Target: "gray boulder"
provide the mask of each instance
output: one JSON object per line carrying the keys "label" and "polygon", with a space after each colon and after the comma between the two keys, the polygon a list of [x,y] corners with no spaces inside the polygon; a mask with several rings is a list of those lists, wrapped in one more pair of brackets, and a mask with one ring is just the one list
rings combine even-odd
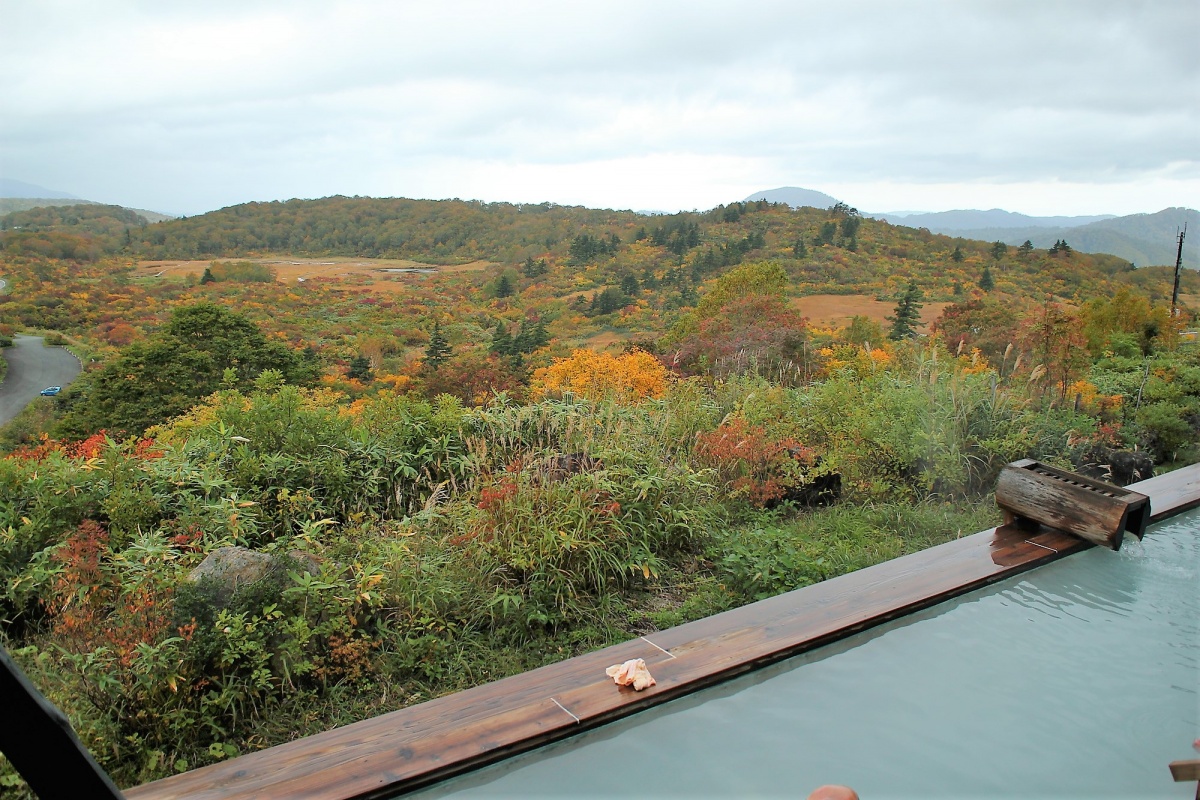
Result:
{"label": "gray boulder", "polygon": [[293,551],[285,555],[274,555],[236,546],[215,549],[194,569],[189,573],[186,580],[194,584],[204,584],[222,606],[240,590],[269,578],[286,584],[288,572],[303,571],[318,575],[321,570],[320,562],[315,556],[299,551]]}

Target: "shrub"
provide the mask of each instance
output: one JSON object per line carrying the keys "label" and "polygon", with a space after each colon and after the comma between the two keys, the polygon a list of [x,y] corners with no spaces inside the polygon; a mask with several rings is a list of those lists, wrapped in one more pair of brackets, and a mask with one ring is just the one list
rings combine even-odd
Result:
{"label": "shrub", "polygon": [[550,366],[536,370],[530,390],[535,397],[559,397],[569,393],[577,397],[595,399],[610,398],[618,402],[632,402],[645,398],[660,398],[667,388],[667,371],[655,357],[642,351],[634,351],[617,356],[577,349],[569,358],[555,360]]}
{"label": "shrub", "polygon": [[1185,408],[1179,404],[1167,402],[1155,402],[1142,407],[1136,414],[1136,422],[1142,433],[1144,445],[1153,452],[1157,463],[1172,461],[1180,450],[1186,446],[1194,444],[1198,433],[1185,417]]}
{"label": "shrub", "polygon": [[715,469],[733,496],[745,498],[753,505],[760,508],[780,499],[793,489],[807,481],[808,473],[815,461],[815,454],[795,439],[770,437],[762,427],[749,425],[744,419],[734,418],[725,421],[714,431],[697,435],[695,450],[697,460],[701,465]]}

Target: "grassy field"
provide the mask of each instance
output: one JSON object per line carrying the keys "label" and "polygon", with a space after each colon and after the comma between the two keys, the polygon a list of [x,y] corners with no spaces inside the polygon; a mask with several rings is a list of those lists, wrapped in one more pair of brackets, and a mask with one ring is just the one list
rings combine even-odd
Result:
{"label": "grassy field", "polygon": [[[865,316],[883,325],[887,324],[886,318],[895,311],[895,303],[861,295],[841,295],[823,294],[795,298],[789,303],[808,319],[809,324],[824,327],[835,326],[840,327],[846,325],[853,316]],[[923,307],[920,316],[922,324],[926,327],[939,317],[944,309],[951,304],[946,302],[926,302]]]}
{"label": "grassy field", "polygon": [[[273,256],[262,258],[236,259],[268,265],[274,269],[280,283],[290,284],[314,278],[348,279],[361,286],[362,277],[369,278],[376,289],[399,291],[405,285],[404,280],[412,277],[415,273],[389,273],[381,270],[396,269],[409,269],[434,270],[438,273],[482,272],[493,266],[492,262],[477,261],[459,265],[441,266],[401,259],[344,258],[334,257],[323,259]],[[146,278],[159,276],[200,275],[211,264],[213,260],[162,260],[141,262],[134,272],[136,276]]]}

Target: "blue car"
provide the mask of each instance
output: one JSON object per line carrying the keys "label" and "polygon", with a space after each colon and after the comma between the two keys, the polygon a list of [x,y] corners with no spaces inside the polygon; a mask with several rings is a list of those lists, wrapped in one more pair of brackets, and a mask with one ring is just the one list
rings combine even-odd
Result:
{"label": "blue car", "polygon": [[52,386],[41,390],[40,395],[43,396],[54,396],[60,393],[62,389],[60,386]]}

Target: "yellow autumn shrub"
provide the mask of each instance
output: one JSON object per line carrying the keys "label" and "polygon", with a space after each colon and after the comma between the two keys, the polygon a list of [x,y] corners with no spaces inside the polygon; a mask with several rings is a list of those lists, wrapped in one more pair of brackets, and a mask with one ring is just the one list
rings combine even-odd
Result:
{"label": "yellow autumn shrub", "polygon": [[534,397],[560,396],[567,393],[589,398],[608,398],[621,402],[634,402],[641,399],[661,397],[666,390],[668,377],[667,369],[651,354],[638,350],[617,356],[580,349],[567,358],[556,359],[551,365],[535,371],[531,384],[531,390]]}

